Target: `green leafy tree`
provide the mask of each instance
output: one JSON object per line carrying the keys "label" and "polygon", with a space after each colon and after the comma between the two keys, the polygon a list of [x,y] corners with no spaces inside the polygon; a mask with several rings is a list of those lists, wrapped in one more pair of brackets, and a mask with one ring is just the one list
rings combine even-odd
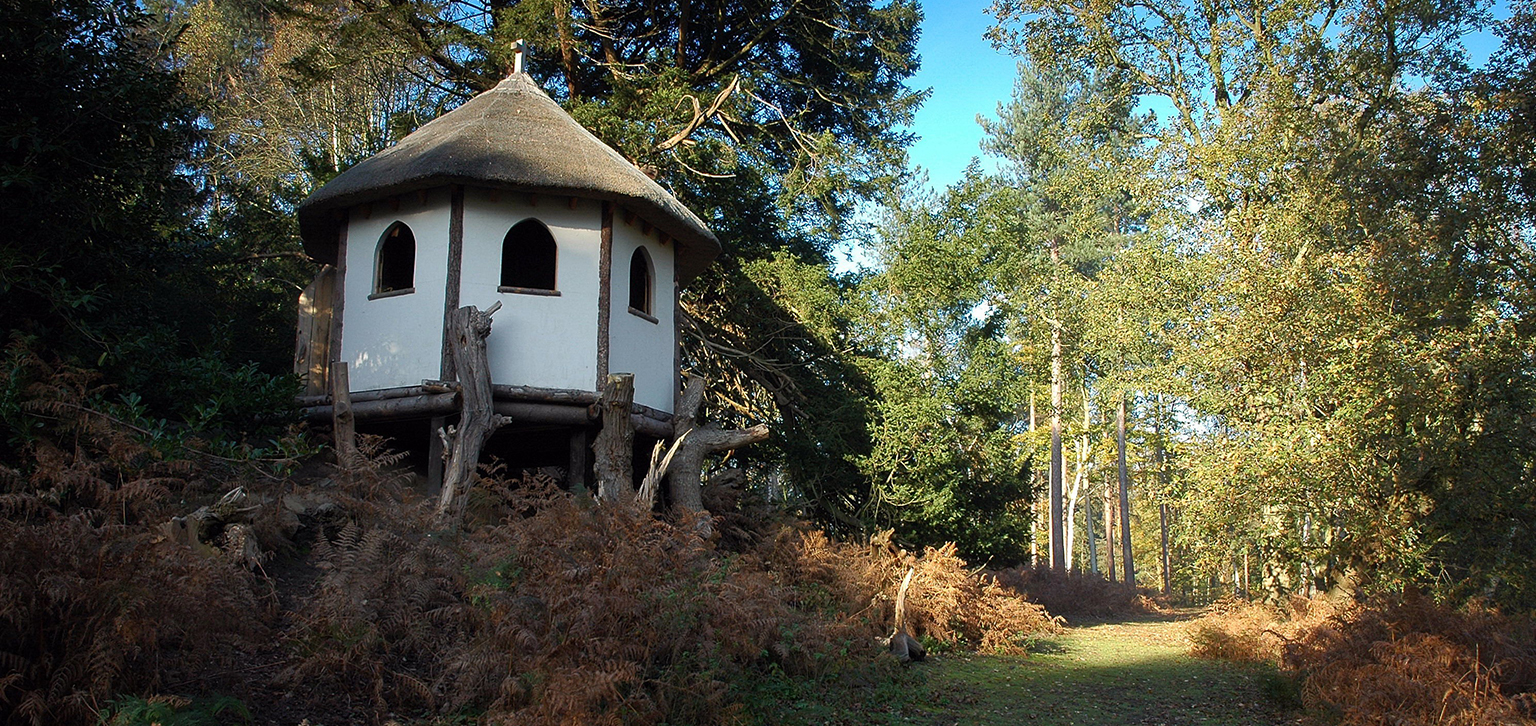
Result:
{"label": "green leafy tree", "polygon": [[1174,335],[1162,390],[1175,391],[1190,413],[1183,444],[1180,523],[1186,542],[1208,574],[1231,573],[1243,552],[1257,552],[1273,592],[1355,584],[1388,589],[1419,582],[1452,597],[1485,593],[1527,607],[1528,553],[1533,442],[1530,430],[1515,423],[1533,395],[1529,347],[1531,238],[1529,154],[1511,146],[1530,75],[1518,58],[1529,59],[1528,7],[1518,10],[1498,60],[1480,74],[1466,70],[1457,38],[1485,21],[1480,4],[1463,2],[1323,6],[1284,2],[1255,5],[1006,3],[993,37],[1034,57],[1069,58],[1129,74],[1175,109],[1159,140],[1167,178],[1180,181],[1197,218],[1180,232],[1190,266],[1202,277],[1190,305],[1166,323]]}
{"label": "green leafy tree", "polygon": [[1003,295],[992,275],[1004,251],[989,239],[1000,226],[1014,224],[1017,219],[994,183],[972,166],[966,179],[936,199],[913,192],[893,214],[876,250],[878,270],[863,283],[869,305],[864,331],[880,354],[867,364],[875,389],[871,452],[859,462],[874,491],[863,514],[895,530],[905,542],[956,542],[967,560],[1003,566],[1026,562],[1031,542],[1031,479],[1025,453],[1018,439],[1027,405],[1029,374],[1007,334],[1007,317],[994,304]]}
{"label": "green leafy tree", "polygon": [[[1145,224],[1144,202],[1137,194],[1145,167],[1138,143],[1144,120],[1131,112],[1132,88],[1117,74],[1023,64],[1013,101],[999,109],[999,120],[983,122],[988,134],[984,147],[1004,162],[999,175],[985,175],[973,166],[966,179],[934,201],[914,195],[903,200],[879,246],[880,273],[868,285],[881,315],[886,364],[879,369],[875,453],[864,461],[884,511],[931,536],[956,538],[976,552],[1018,563],[1031,542],[1030,483],[1019,462],[1027,456],[1052,470],[1049,496],[1056,566],[1068,567],[1078,503],[1092,459],[1093,426],[1067,423],[1080,403],[1086,414],[1093,389],[1086,377],[1103,378],[1101,355],[1085,334],[1094,315],[1088,303],[1106,257],[1125,245]],[[1043,379],[1051,380],[1051,439],[1029,430],[1030,392]],[[986,507],[998,531],[963,533],[933,523],[977,521]],[[1063,435],[1078,437],[1075,472],[1061,452]],[[1078,370],[1085,373],[1080,386],[1069,380]],[[1075,389],[1083,398],[1067,403]]]}
{"label": "green leafy tree", "polygon": [[[186,421],[213,429],[250,430],[261,416],[287,407],[291,391],[276,378],[242,367],[250,359],[279,358],[267,371],[284,371],[287,355],[253,343],[261,337],[247,333],[275,320],[274,309],[254,296],[233,293],[262,285],[243,264],[244,252],[227,248],[209,236],[200,213],[201,192],[185,170],[199,143],[194,111],[145,26],[145,15],[132,4],[82,0],[58,3],[20,1],[7,4],[0,65],[0,105],[0,207],[11,231],[0,245],[0,305],[7,342],[105,373],[109,397],[129,396],[147,417]],[[30,428],[17,407],[27,381],[12,381],[2,402],[13,443]]]}

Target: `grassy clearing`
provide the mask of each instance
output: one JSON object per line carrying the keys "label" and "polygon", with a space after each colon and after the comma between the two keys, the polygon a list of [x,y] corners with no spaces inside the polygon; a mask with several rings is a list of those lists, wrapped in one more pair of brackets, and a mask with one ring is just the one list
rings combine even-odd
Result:
{"label": "grassy clearing", "polygon": [[1028,657],[955,654],[945,654],[909,668],[897,687],[876,692],[833,681],[777,691],[782,700],[760,701],[747,719],[765,723],[810,724],[1039,724],[1043,725],[1148,724],[1219,726],[1266,726],[1296,722],[1295,696],[1288,682],[1271,668],[1193,659],[1185,654],[1183,617],[1077,626],[1064,635],[1034,640]]}

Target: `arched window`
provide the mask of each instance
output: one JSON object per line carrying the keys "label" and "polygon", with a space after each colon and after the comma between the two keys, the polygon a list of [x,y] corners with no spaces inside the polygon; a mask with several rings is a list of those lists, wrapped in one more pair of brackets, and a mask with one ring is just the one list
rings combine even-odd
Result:
{"label": "arched window", "polygon": [[379,243],[376,256],[374,295],[400,294],[413,292],[416,245],[413,233],[404,223],[396,222],[386,230]]}
{"label": "arched window", "polygon": [[511,228],[504,239],[501,264],[500,287],[503,292],[542,293],[555,293],[556,286],[557,245],[548,228],[538,220],[530,219],[521,222]]}
{"label": "arched window", "polygon": [[653,268],[649,254],[643,246],[635,250],[630,262],[629,283],[629,306],[631,310],[648,316],[653,315]]}

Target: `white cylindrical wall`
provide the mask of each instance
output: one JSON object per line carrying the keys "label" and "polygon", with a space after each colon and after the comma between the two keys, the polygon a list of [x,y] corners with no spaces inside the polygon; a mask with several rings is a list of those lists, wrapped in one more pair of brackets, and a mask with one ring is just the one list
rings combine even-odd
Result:
{"label": "white cylindrical wall", "polygon": [[[423,379],[437,379],[441,373],[441,348],[447,269],[450,198],[446,188],[424,194],[406,194],[393,201],[377,202],[350,210],[347,235],[341,360],[348,361],[351,390],[362,391],[416,385]],[[376,257],[383,234],[396,220],[410,226],[416,245],[413,293],[369,299],[375,288]]]}
{"label": "white cylindrical wall", "polygon": [[[460,303],[485,309],[499,301],[503,308],[495,315],[488,348],[493,383],[587,391],[597,390],[599,263],[601,247],[601,203],[594,200],[503,192],[471,188],[465,190]],[[353,391],[409,386],[441,376],[442,324],[446,297],[451,201],[447,187],[425,194],[403,194],[398,205],[385,201],[353,209],[348,226],[342,356],[349,363]],[[674,299],[674,242],[662,243],[656,229],[644,234],[638,217],[626,223],[621,209],[614,213],[611,270],[609,372],[635,374],[635,403],[671,413],[676,385]],[[532,217],[547,226],[556,242],[556,296],[499,291],[503,240],[513,226]],[[413,293],[372,298],[377,250],[383,234],[397,220],[409,226],[417,242]],[[645,246],[653,266],[652,321],[629,310],[630,264],[636,248]]]}
{"label": "white cylindrical wall", "polygon": [[[675,365],[674,256],[675,242],[661,243],[658,230],[642,233],[642,222],[637,218],[626,224],[622,214],[616,214],[614,223],[611,280],[610,357],[609,370],[614,373],[629,372],[635,375],[635,402],[666,412],[672,412],[674,391],[677,384]],[[629,311],[630,264],[635,250],[642,245],[646,248],[654,265],[652,314],[657,322],[652,322]]]}
{"label": "white cylindrical wall", "polygon": [[[474,305],[483,310],[499,300],[504,307],[494,316],[488,351],[493,383],[591,391],[596,390],[599,253],[601,245],[601,204],[595,200],[577,199],[573,206],[568,197],[541,196],[470,188],[465,195],[461,305]],[[532,217],[547,226],[556,243],[556,296],[499,292],[503,242],[511,227]]]}

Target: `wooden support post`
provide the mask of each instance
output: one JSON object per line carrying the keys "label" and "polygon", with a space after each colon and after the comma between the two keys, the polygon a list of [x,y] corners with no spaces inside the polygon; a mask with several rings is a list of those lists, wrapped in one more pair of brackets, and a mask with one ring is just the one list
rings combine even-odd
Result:
{"label": "wooden support post", "polygon": [[569,441],[569,455],[567,471],[567,487],[572,493],[588,491],[587,480],[588,457],[588,433],[586,427],[577,427],[572,430]]}
{"label": "wooden support post", "polygon": [[607,375],[598,405],[602,415],[602,429],[593,445],[599,499],[606,502],[631,500],[634,494],[632,470],[634,432],[630,414],[634,395],[634,376],[628,372]]}
{"label": "wooden support post", "polygon": [[690,376],[686,383],[679,408],[675,413],[673,438],[677,450],[673,457],[667,473],[670,497],[675,506],[692,511],[703,511],[701,478],[704,458],[711,454],[766,440],[769,435],[768,426],[761,424],[742,430],[725,430],[713,424],[699,425],[698,417],[705,389],[705,379]]}
{"label": "wooden support post", "polygon": [[430,419],[426,497],[440,496],[444,478],[444,459],[446,452],[440,432],[447,427],[447,416],[435,416]]}
{"label": "wooden support post", "polygon": [[483,447],[495,430],[511,421],[507,417],[494,413],[490,371],[485,340],[491,332],[491,316],[502,306],[499,301],[483,312],[472,306],[460,307],[452,317],[452,350],[462,398],[462,410],[459,424],[452,437],[451,452],[445,466],[445,475],[436,515],[440,526],[455,527],[461,523],[464,506]]}
{"label": "wooden support post", "polygon": [[337,360],[332,362],[330,380],[333,405],[332,416],[334,445],[339,466],[349,467],[356,463],[358,456],[356,444],[355,421],[351,406],[348,365],[345,361]]}

